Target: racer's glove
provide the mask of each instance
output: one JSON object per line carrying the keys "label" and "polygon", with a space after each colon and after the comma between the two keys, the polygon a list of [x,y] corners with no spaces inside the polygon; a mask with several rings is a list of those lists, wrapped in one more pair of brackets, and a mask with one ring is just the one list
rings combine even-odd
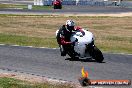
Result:
{"label": "racer's glove", "polygon": [[79,41],[78,40],[76,37],[76,40],[73,42],[72,43],[73,46],[75,46],[75,43]]}
{"label": "racer's glove", "polygon": [[83,35],[84,37],[85,33],[84,31],[80,33],[84,34]]}
{"label": "racer's glove", "polygon": [[72,41],[72,45],[75,46],[75,42],[76,44],[75,40],[73,43]]}
{"label": "racer's glove", "polygon": [[75,42],[78,42],[78,39],[76,38]]}
{"label": "racer's glove", "polygon": [[82,38],[85,34],[85,32],[81,32],[80,38],[81,36]]}

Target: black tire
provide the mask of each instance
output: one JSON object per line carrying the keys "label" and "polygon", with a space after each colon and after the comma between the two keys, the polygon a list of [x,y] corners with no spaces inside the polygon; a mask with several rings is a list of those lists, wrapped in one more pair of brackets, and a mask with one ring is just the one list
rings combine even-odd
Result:
{"label": "black tire", "polygon": [[104,59],[102,52],[95,46],[93,50],[92,56],[97,62],[101,63]]}
{"label": "black tire", "polygon": [[69,51],[69,52],[66,53],[72,58],[70,59],[75,59],[76,58],[74,54],[73,53]]}
{"label": "black tire", "polygon": [[74,47],[72,46],[67,48],[70,48],[67,50],[67,54],[70,56],[72,60],[79,59],[79,58],[76,54],[74,50],[72,48]]}

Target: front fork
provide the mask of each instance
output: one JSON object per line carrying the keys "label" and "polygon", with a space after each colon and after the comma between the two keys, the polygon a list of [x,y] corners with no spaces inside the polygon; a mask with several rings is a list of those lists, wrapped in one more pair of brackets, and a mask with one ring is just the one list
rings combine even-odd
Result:
{"label": "front fork", "polygon": [[92,55],[93,54],[95,45],[94,44],[94,39],[92,42],[86,45],[86,49],[85,52],[86,54],[89,53],[91,57]]}

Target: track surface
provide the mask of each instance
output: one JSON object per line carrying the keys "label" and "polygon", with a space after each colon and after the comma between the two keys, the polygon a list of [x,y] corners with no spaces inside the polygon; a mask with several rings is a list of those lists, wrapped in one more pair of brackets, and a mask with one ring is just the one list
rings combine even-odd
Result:
{"label": "track surface", "polygon": [[132,55],[111,54],[104,54],[104,58],[105,58],[103,63],[98,63],[93,60],[87,60],[79,59],[81,60],[70,61],[68,56],[66,57],[61,57],[59,51],[59,49],[50,49],[42,48],[44,49],[38,48],[33,48],[13,46],[9,46],[3,45],[5,46],[0,46],[0,70],[5,69],[22,72],[27,73],[34,74],[47,77],[64,80],[76,82],[78,82],[78,79],[81,75],[81,69],[83,65],[85,68],[89,73],[89,78],[92,79],[131,79],[132,81]]}
{"label": "track surface", "polygon": [[126,8],[112,7],[96,7],[82,6],[64,6],[64,8],[60,10],[53,10],[55,9],[47,10],[28,10],[14,9],[0,9],[0,14],[25,14],[23,13],[28,14],[65,14],[63,15],[68,14],[93,14],[91,13],[96,14],[101,14],[99,13],[108,14],[114,14],[112,13],[117,14],[127,12],[132,12],[132,9],[130,8]]}

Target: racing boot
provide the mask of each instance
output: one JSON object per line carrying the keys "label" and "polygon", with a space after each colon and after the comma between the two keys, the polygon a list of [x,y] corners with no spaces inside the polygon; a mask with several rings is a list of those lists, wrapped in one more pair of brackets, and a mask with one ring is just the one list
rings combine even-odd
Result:
{"label": "racing boot", "polygon": [[80,54],[78,54],[78,53],[74,51],[75,56],[80,56]]}
{"label": "racing boot", "polygon": [[60,47],[61,56],[66,56],[66,53],[63,46],[61,44]]}
{"label": "racing boot", "polygon": [[66,52],[64,51],[62,51],[61,54],[61,56],[66,56]]}

